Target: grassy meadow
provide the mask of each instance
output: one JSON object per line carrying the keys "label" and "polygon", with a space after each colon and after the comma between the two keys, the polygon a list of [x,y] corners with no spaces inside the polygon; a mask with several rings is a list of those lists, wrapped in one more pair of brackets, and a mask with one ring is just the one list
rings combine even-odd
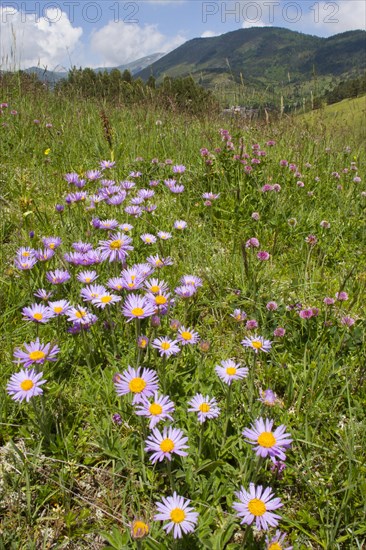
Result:
{"label": "grassy meadow", "polygon": [[[365,549],[366,528],[365,405],[365,224],[366,190],[361,138],[364,97],[354,103],[354,123],[348,125],[346,113],[341,125],[323,111],[264,124],[206,114],[199,118],[144,105],[129,107],[56,97],[45,90],[27,93],[16,87],[1,90],[0,134],[1,318],[0,373],[0,549],[208,549],[212,550]],[[162,405],[161,396],[169,396],[170,409]],[[175,497],[174,493],[190,501],[189,508]]]}

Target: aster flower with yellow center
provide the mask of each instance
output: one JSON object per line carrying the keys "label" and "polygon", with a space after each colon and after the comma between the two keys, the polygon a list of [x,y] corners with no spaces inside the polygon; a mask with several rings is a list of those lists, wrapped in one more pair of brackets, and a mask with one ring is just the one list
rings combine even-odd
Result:
{"label": "aster flower with yellow center", "polygon": [[191,501],[180,496],[175,491],[172,496],[163,498],[161,502],[156,503],[158,512],[153,519],[159,521],[168,521],[163,528],[168,533],[173,532],[173,536],[175,539],[184,537],[183,535],[194,531],[196,525],[198,520],[198,514],[193,508],[189,506]]}
{"label": "aster flower with yellow center", "polygon": [[133,394],[133,404],[143,402],[145,398],[152,396],[158,388],[158,379],[156,374],[153,370],[139,367],[136,369],[129,367],[121,374],[117,374],[114,378],[114,382],[117,394],[118,395]]}
{"label": "aster flower with yellow center", "polygon": [[50,343],[45,344],[41,344],[39,338],[35,338],[37,339],[29,344],[25,343],[24,346],[26,350],[25,352],[19,348],[14,349],[14,357],[16,357],[18,361],[23,364],[25,368],[27,368],[34,364],[42,364],[46,361],[57,361],[57,356],[60,350],[57,345],[52,347]]}
{"label": "aster flower with yellow center", "polygon": [[154,453],[150,457],[151,462],[154,463],[158,461],[161,461],[165,458],[172,461],[172,454],[177,454],[181,456],[187,456],[188,454],[184,449],[189,448],[186,444],[188,437],[184,436],[183,431],[177,428],[168,427],[164,427],[163,432],[161,432],[156,428],[152,429],[152,434],[147,438],[146,443],[145,451]]}
{"label": "aster flower with yellow center", "polygon": [[161,337],[159,338],[155,338],[152,343],[152,347],[158,350],[161,356],[171,357],[171,355],[175,355],[181,351],[178,345],[178,340],[172,340],[167,337]]}
{"label": "aster flower with yellow center", "polygon": [[154,307],[146,297],[142,297],[136,294],[130,294],[125,301],[123,305],[122,312],[124,316],[128,318],[128,322],[134,319],[143,319],[150,316],[154,315],[155,311]]}
{"label": "aster flower with yellow center", "polygon": [[198,412],[198,422],[203,423],[208,419],[216,418],[220,414],[220,410],[218,406],[215,398],[210,398],[208,395],[204,396],[199,393],[194,396],[187,404],[191,407],[187,410],[190,412]]}
{"label": "aster flower with yellow center", "polygon": [[244,378],[248,375],[248,368],[244,367],[240,367],[240,364],[237,364],[231,359],[221,361],[221,365],[216,366],[215,369],[216,374],[223,380],[226,384],[231,385],[232,381],[237,380]]}
{"label": "aster flower with yellow center", "polygon": [[130,532],[132,539],[142,539],[146,537],[148,535],[149,531],[149,526],[144,521],[140,520],[134,520],[131,525]]}
{"label": "aster flower with yellow center", "polygon": [[156,391],[152,401],[145,398],[142,403],[136,406],[136,414],[140,416],[144,416],[150,419],[149,429],[153,429],[156,425],[156,424],[162,420],[168,419],[173,421],[171,414],[175,409],[174,403],[170,399],[168,396],[160,395],[160,397]]}
{"label": "aster flower with yellow center", "polygon": [[198,342],[200,338],[197,332],[196,333],[193,329],[182,326],[178,330],[177,339],[179,343],[183,346],[190,344],[195,344]]}
{"label": "aster flower with yellow center", "polygon": [[24,307],[22,311],[23,317],[27,320],[32,321],[43,324],[48,322],[55,315],[53,311],[48,307],[41,304],[34,304],[29,307]]}
{"label": "aster flower with yellow center", "polygon": [[281,516],[277,515],[273,511],[283,506],[279,498],[275,498],[271,488],[262,489],[264,488],[261,486],[255,486],[252,482],[249,485],[249,491],[245,490],[243,486],[235,495],[239,500],[239,502],[234,502],[232,507],[236,510],[238,518],[242,518],[241,524],[251,525],[254,521],[258,530],[267,530],[271,527],[276,527]]}
{"label": "aster flower with yellow center", "polygon": [[252,337],[246,337],[241,343],[244,347],[248,347],[253,349],[256,354],[260,351],[265,352],[269,352],[272,344],[271,341],[265,339],[261,336],[254,336]]}
{"label": "aster flower with yellow center", "polygon": [[285,450],[291,446],[292,440],[290,434],[286,433],[286,428],[283,424],[273,431],[273,420],[258,418],[250,428],[246,428],[242,433],[248,443],[254,445],[253,450],[255,450],[257,455],[264,458],[268,456],[275,462],[277,457],[282,460],[286,460]]}
{"label": "aster flower with yellow center", "polygon": [[44,373],[38,373],[33,369],[30,370],[24,369],[17,373],[12,375],[7,386],[7,393],[12,396],[12,399],[16,401],[23,401],[24,399],[28,402],[32,397],[43,394],[43,390],[40,386],[47,382],[42,378]]}
{"label": "aster flower with yellow center", "polygon": [[277,530],[275,536],[269,538],[267,535],[265,540],[266,544],[266,550],[293,550],[293,546],[286,546],[284,545],[284,541],[286,537],[286,533],[281,533],[281,531]]}

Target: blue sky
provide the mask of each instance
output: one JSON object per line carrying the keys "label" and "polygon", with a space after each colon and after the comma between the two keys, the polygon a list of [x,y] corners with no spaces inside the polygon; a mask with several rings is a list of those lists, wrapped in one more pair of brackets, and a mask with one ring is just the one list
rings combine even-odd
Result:
{"label": "blue sky", "polygon": [[117,66],[156,52],[168,52],[193,37],[209,37],[250,26],[276,26],[324,37],[348,30],[365,28],[366,4],[363,0],[295,0],[148,0],[120,1],[116,0],[20,1],[0,0],[0,68],[23,68],[36,65],[54,70],[68,69],[72,65],[93,67],[102,66]]}

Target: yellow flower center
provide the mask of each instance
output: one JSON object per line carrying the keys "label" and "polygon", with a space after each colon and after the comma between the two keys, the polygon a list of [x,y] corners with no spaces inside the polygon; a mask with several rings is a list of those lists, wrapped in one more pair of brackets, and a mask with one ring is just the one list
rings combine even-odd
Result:
{"label": "yellow flower center", "polygon": [[160,287],[158,285],[154,285],[150,287],[150,291],[153,293],[158,293],[160,291]]}
{"label": "yellow flower center", "polygon": [[236,320],[240,321],[241,319],[241,314],[237,314],[235,317]]}
{"label": "yellow flower center", "polygon": [[133,282],[129,283],[126,285],[130,288],[133,288],[135,285],[135,283]]}
{"label": "yellow flower center", "polygon": [[164,350],[166,350],[170,349],[171,346],[169,342],[162,342],[161,344],[161,348]]}
{"label": "yellow flower center", "polygon": [[155,261],[155,265],[158,267],[162,266],[163,264],[162,260],[158,259]]}
{"label": "yellow flower center", "polygon": [[277,542],[273,543],[272,543],[268,546],[268,550],[283,550],[283,547]]}
{"label": "yellow flower center", "polygon": [[85,317],[86,316],[86,312],[83,310],[79,310],[81,311],[77,311],[75,314],[76,317],[80,319],[81,318]]}
{"label": "yellow flower center", "polygon": [[145,240],[146,243],[150,243],[152,240],[150,237],[146,237]]}
{"label": "yellow flower center", "polygon": [[192,339],[192,334],[190,332],[184,331],[181,333],[181,337],[185,340],[187,341]]}
{"label": "yellow flower center", "polygon": [[87,283],[91,282],[91,277],[85,277],[85,282]]}
{"label": "yellow flower center", "polygon": [[136,377],[129,382],[129,388],[131,392],[136,393],[140,393],[143,391],[147,384],[145,380],[143,378],[137,377]]}
{"label": "yellow flower center", "polygon": [[150,414],[151,414],[154,416],[160,415],[162,413],[163,409],[161,405],[157,403],[154,403],[150,405],[149,410]]}
{"label": "yellow flower center", "polygon": [[112,296],[108,295],[106,296],[101,297],[101,302],[104,303],[108,303],[112,300]]}
{"label": "yellow flower center", "polygon": [[131,310],[131,314],[137,317],[140,316],[142,316],[144,313],[144,309],[140,308],[141,307],[136,307]]}
{"label": "yellow flower center", "polygon": [[259,445],[266,448],[270,448],[274,446],[276,443],[276,439],[273,434],[272,432],[262,432],[258,438],[257,441]]}
{"label": "yellow flower center", "polygon": [[226,374],[230,376],[232,376],[236,374],[237,370],[235,367],[228,367],[226,370]]}
{"label": "yellow flower center", "polygon": [[266,507],[264,502],[260,499],[254,498],[255,499],[251,499],[248,503],[248,509],[251,514],[255,516],[260,516],[264,515],[266,511]]}
{"label": "yellow flower center", "polygon": [[111,242],[110,243],[110,248],[114,250],[116,249],[120,249],[123,243],[122,242],[120,239],[118,239]]}
{"label": "yellow flower center", "polygon": [[205,413],[209,412],[211,407],[210,408],[210,404],[206,403],[203,403],[199,405],[199,410],[204,413]]}
{"label": "yellow flower center", "polygon": [[43,314],[41,313],[35,313],[33,316],[33,318],[37,320],[38,321],[42,320],[43,318]]}
{"label": "yellow flower center", "polygon": [[59,306],[55,306],[53,309],[56,314],[60,314],[62,312],[63,308]]}
{"label": "yellow flower center", "polygon": [[253,340],[252,343],[252,347],[256,349],[261,349],[263,346],[262,342],[258,340]]}
{"label": "yellow flower center", "polygon": [[30,255],[30,253],[26,251],[25,250],[22,254],[23,257],[29,257]]}
{"label": "yellow flower center", "polygon": [[56,245],[56,244],[52,242],[48,245],[50,249],[54,249]]}
{"label": "yellow flower center", "polygon": [[141,521],[136,520],[138,521],[133,522],[132,527],[132,536],[137,539],[142,538],[148,534],[149,530],[149,528],[147,524]]}
{"label": "yellow flower center", "polygon": [[44,358],[45,357],[45,353],[43,351],[39,350],[35,351],[33,351],[29,353],[29,359],[33,361],[36,361]]}
{"label": "yellow flower center", "polygon": [[173,441],[171,439],[167,438],[160,443],[160,448],[164,453],[168,453],[172,451],[173,450],[175,446]]}
{"label": "yellow flower center", "polygon": [[164,296],[160,296],[162,295],[155,297],[155,301],[157,305],[163,305],[167,302],[167,298]]}
{"label": "yellow flower center", "polygon": [[20,383],[20,386],[23,391],[28,391],[32,389],[34,385],[33,381],[29,379],[26,379]]}
{"label": "yellow flower center", "polygon": [[185,518],[186,516],[185,511],[179,508],[175,508],[170,512],[170,516],[171,520],[175,523],[181,523]]}
{"label": "yellow flower center", "polygon": [[93,298],[98,298],[99,297],[99,293],[91,293],[90,297],[91,296]]}

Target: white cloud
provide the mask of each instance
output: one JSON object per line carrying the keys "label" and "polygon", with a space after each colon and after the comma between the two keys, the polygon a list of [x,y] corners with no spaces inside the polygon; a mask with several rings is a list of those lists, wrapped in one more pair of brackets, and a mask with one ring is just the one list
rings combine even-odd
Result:
{"label": "white cloud", "polygon": [[255,21],[256,20],[250,21],[244,21],[242,25],[242,28],[245,29],[255,27],[263,27],[270,26],[261,20]]}
{"label": "white cloud", "polygon": [[313,33],[320,36],[328,36],[351,30],[365,29],[366,19],[366,3],[361,0],[348,0],[341,2],[333,2],[321,1],[312,6],[316,9],[304,11],[304,15],[299,22],[297,30],[301,30],[305,32]]}
{"label": "white cloud", "polygon": [[96,63],[105,66],[118,66],[154,53],[160,52],[164,53],[172,50],[186,41],[184,37],[179,34],[170,39],[159,32],[156,25],[146,25],[142,27],[137,24],[124,23],[123,21],[114,22],[112,21],[91,35],[91,49],[99,58]]}
{"label": "white cloud", "polygon": [[219,35],[219,33],[214,32],[216,31],[206,30],[208,31],[204,31],[201,35],[201,38],[205,38],[214,37]]}
{"label": "white cloud", "polygon": [[74,52],[80,45],[79,41],[83,32],[81,27],[73,27],[67,15],[59,9],[54,8],[45,10],[41,18],[33,14],[25,13],[12,7],[0,7],[1,32],[0,39],[0,49],[1,53],[0,66],[4,69],[14,69],[25,68],[36,65],[52,69],[58,66],[69,66]]}

